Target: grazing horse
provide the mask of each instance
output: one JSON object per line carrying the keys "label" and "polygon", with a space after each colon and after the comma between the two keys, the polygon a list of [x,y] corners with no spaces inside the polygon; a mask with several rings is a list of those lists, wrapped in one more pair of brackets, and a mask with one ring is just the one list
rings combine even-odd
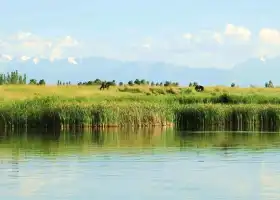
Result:
{"label": "grazing horse", "polygon": [[204,91],[204,87],[201,85],[197,85],[196,84],[195,89],[197,92]]}
{"label": "grazing horse", "polygon": [[100,89],[101,91],[103,88],[103,91],[106,87],[107,89],[108,90],[111,84],[109,83],[111,82],[105,82],[107,81],[103,82],[102,83]]}

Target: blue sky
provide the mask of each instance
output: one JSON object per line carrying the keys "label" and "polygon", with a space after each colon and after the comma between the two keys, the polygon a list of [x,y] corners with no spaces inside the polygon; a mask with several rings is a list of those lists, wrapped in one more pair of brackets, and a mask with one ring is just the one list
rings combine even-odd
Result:
{"label": "blue sky", "polygon": [[278,10],[280,2],[275,0],[268,1],[238,0],[233,1],[225,0],[199,0],[195,1],[185,0],[113,0],[79,0],[58,0],[43,0],[39,1],[29,0],[22,1],[10,0],[1,0],[0,23],[1,27],[0,40],[0,53],[7,56],[45,57],[55,59],[70,57],[101,56],[114,59],[127,60],[161,61],[196,67],[217,67],[226,68],[252,57],[258,57],[263,58],[276,56],[280,54],[280,25],[278,21],[280,14]]}

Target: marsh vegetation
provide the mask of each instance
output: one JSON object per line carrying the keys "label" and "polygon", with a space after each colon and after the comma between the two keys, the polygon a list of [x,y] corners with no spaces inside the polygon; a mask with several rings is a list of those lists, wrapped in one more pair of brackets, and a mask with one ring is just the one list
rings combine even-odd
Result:
{"label": "marsh vegetation", "polygon": [[2,77],[6,82],[0,86],[0,129],[35,128],[70,129],[96,127],[118,127],[133,126],[137,127],[150,126],[175,126],[176,128],[196,131],[199,130],[261,130],[278,131],[280,127],[280,88],[271,87],[257,88],[241,88],[236,86],[224,87],[220,86],[212,87],[205,87],[200,91],[195,90],[199,85],[196,83],[192,83],[188,86],[180,86],[176,83],[171,82],[167,82],[163,84],[151,84],[141,80],[131,81],[131,84],[117,84],[114,80],[110,82],[110,89],[100,90],[100,83],[102,86],[102,81],[98,79],[89,84],[80,84],[76,85],[64,84],[53,85],[37,84],[26,84],[26,76],[20,76],[17,72],[13,72],[11,75]]}

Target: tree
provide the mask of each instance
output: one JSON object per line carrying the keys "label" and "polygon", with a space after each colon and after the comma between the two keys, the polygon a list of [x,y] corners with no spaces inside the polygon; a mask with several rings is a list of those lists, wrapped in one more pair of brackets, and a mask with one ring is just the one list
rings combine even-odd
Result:
{"label": "tree", "polygon": [[140,84],[144,85],[147,84],[146,80],[144,79],[143,78],[140,82]]}
{"label": "tree", "polygon": [[171,82],[170,81],[166,81],[164,84],[164,86],[170,86],[171,84]]}
{"label": "tree", "polygon": [[24,74],[23,81],[24,84],[28,83],[25,81],[27,81],[27,77],[26,74]]}
{"label": "tree", "polygon": [[134,84],[138,85],[142,84],[141,83],[139,79],[135,79]]}
{"label": "tree", "polygon": [[57,82],[58,87],[60,85],[62,85],[62,83],[59,79]]}
{"label": "tree", "polygon": [[103,82],[99,79],[95,79],[94,82],[94,84],[101,85],[102,83]]}
{"label": "tree", "polygon": [[128,85],[131,86],[133,86],[134,85],[132,80],[130,81],[128,81]]}
{"label": "tree", "polygon": [[268,88],[273,88],[274,86],[271,80],[270,81],[265,83],[265,87]]}
{"label": "tree", "polygon": [[24,77],[20,76],[19,75],[18,84],[25,84],[23,82],[23,78]]}
{"label": "tree", "polygon": [[37,80],[35,79],[30,79],[30,80],[29,84],[32,85],[36,85],[37,84]]}
{"label": "tree", "polygon": [[155,84],[152,80],[151,85],[152,86],[156,85]]}
{"label": "tree", "polygon": [[114,79],[111,83],[112,86],[116,86],[116,81]]}
{"label": "tree", "polygon": [[45,85],[46,84],[44,79],[41,79],[38,84],[39,85]]}
{"label": "tree", "polygon": [[231,87],[235,87],[236,86],[235,83],[231,83]]}
{"label": "tree", "polygon": [[123,82],[119,82],[119,86],[123,86]]}

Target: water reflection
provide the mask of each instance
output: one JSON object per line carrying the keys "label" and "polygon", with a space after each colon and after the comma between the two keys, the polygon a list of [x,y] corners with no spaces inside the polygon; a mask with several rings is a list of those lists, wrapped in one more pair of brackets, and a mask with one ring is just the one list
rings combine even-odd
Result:
{"label": "water reflection", "polygon": [[98,129],[80,132],[47,132],[35,130],[27,133],[23,131],[9,133],[1,133],[0,140],[0,192],[3,199],[81,199],[146,199],[250,199],[279,199],[280,183],[280,153],[279,149],[280,139],[280,133],[219,132],[186,132],[160,128],[150,129]]}
{"label": "water reflection", "polygon": [[174,148],[182,150],[207,149],[210,150],[216,149],[223,150],[229,150],[234,148],[243,149],[250,149],[259,150],[267,148],[275,148],[279,147],[280,141],[280,133],[232,132],[189,132],[177,131],[170,129],[159,129],[138,129],[134,130],[128,129],[99,129],[82,132],[70,132],[42,133],[35,131],[27,133],[23,132],[11,133],[7,133],[0,135],[0,147],[2,153],[8,150],[15,159],[20,155],[23,150],[26,153],[33,152],[47,155],[56,154],[62,154],[70,151],[76,153],[86,153],[107,151],[111,150],[116,151],[122,151],[122,149],[142,150],[147,149],[160,149],[165,150]]}

